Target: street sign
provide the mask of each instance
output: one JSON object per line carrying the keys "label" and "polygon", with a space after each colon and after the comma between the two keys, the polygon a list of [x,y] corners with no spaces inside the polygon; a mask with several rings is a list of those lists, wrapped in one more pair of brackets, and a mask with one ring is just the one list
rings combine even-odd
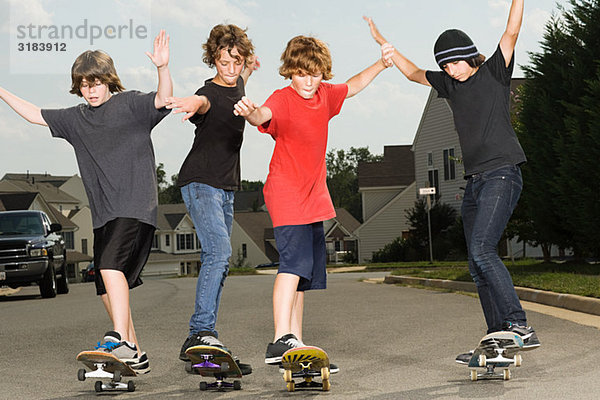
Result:
{"label": "street sign", "polygon": [[434,187],[427,187],[425,188],[420,188],[419,190],[419,194],[422,195],[434,195],[436,192],[436,188]]}

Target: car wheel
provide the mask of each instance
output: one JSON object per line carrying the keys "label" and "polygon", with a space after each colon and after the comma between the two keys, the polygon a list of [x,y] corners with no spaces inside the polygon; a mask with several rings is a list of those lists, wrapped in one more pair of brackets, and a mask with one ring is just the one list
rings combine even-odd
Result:
{"label": "car wheel", "polygon": [[69,287],[67,273],[67,268],[66,263],[63,263],[61,270],[62,271],[61,275],[59,279],[57,279],[57,293],[60,294],[67,294],[69,291]]}
{"label": "car wheel", "polygon": [[56,297],[57,291],[56,279],[56,275],[53,264],[50,262],[39,284],[41,296],[44,298],[52,298]]}

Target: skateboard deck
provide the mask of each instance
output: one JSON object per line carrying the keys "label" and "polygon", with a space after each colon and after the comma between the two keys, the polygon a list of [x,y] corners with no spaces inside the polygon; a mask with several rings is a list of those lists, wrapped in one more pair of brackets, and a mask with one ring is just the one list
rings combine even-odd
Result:
{"label": "skateboard deck", "polygon": [[187,349],[186,353],[191,360],[186,364],[186,370],[189,372],[195,371],[204,377],[214,377],[217,382],[208,383],[204,381],[200,382],[200,390],[217,389],[233,388],[235,390],[241,390],[241,380],[235,380],[231,383],[225,381],[228,377],[241,378],[242,374],[237,362],[233,358],[230,353],[218,347],[212,346],[194,346]]}
{"label": "skateboard deck", "polygon": [[[330,378],[329,359],[327,353],[323,350],[317,347],[311,346],[305,346],[288,350],[283,354],[281,364],[284,370],[283,375],[287,390],[291,392],[298,388],[320,388],[324,391],[330,391]],[[303,382],[296,384],[293,378],[302,378]],[[321,376],[321,382],[315,382],[312,378]]]}
{"label": "skateboard deck", "polygon": [[83,351],[78,354],[76,359],[84,364],[90,371],[83,369],[78,369],[78,380],[84,381],[88,378],[99,378],[95,383],[95,391],[100,392],[107,390],[115,390],[119,389],[131,392],[135,391],[135,384],[131,379],[127,383],[121,382],[121,377],[133,377],[137,376],[136,372],[128,365],[110,353],[99,351]]}
{"label": "skateboard deck", "polygon": [[[516,354],[523,348],[523,342],[520,336],[512,332],[504,331],[489,334],[483,337],[480,341],[472,356],[468,365],[470,369],[471,379],[473,381],[480,379],[498,379],[509,380],[511,376],[510,366],[520,367],[522,362],[522,358],[520,354]],[[486,368],[485,372],[479,373],[476,368]],[[502,368],[502,373],[495,372],[495,367]]]}

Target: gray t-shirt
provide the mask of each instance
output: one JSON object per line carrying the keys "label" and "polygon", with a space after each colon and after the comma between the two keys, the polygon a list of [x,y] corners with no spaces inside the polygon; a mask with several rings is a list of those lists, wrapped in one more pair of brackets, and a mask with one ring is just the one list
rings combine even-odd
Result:
{"label": "gray t-shirt", "polygon": [[156,92],[146,93],[135,91],[112,94],[110,99],[98,107],[82,104],[69,108],[52,110],[48,109],[42,110],[42,115],[49,127],[53,136],[63,138],[73,146],[79,168],[90,204],[94,229],[101,227],[111,220],[120,217],[134,218],[156,227],[157,201],[157,184],[155,158],[150,134],[152,129],[170,112],[164,108],[157,110],[154,104]]}
{"label": "gray t-shirt", "polygon": [[462,151],[466,176],[491,170],[508,165],[518,165],[525,162],[526,158],[511,124],[510,107],[510,89],[511,77],[514,66],[514,53],[508,68],[499,46],[494,54],[480,66],[479,70],[465,82],[458,82],[442,71],[426,71],[427,81],[437,90],[439,97],[447,98],[453,113],[454,120]]}

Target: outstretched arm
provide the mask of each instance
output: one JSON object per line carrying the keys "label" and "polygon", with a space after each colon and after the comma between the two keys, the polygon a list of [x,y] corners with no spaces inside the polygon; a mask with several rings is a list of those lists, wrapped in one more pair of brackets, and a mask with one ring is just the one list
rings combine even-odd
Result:
{"label": "outstretched arm", "polygon": [[187,114],[182,119],[182,123],[196,114],[206,114],[211,106],[210,102],[206,96],[191,95],[193,96],[183,97],[185,98],[169,97],[166,98],[166,109],[174,109],[173,114],[181,113],[183,112]]}
{"label": "outstretched arm", "polygon": [[4,101],[18,114],[29,122],[37,125],[47,126],[46,122],[42,116],[40,108],[35,105],[24,100],[9,92],[3,88],[0,87],[0,98]]}
{"label": "outstretched arm", "polygon": [[244,96],[238,103],[234,105],[234,111],[233,111],[236,116],[243,116],[251,125],[256,126],[261,125],[272,119],[272,113],[269,107],[260,107],[249,99]]}
{"label": "outstretched arm", "polygon": [[522,22],[524,5],[524,0],[513,0],[511,6],[506,29],[501,38],[500,43],[500,48],[504,57],[507,67],[510,64],[514,50],[520,31]]}
{"label": "outstretched arm", "polygon": [[393,47],[388,43],[384,43],[381,47],[382,55],[381,59],[376,62],[372,65],[358,74],[350,78],[346,83],[348,86],[348,92],[345,98],[349,98],[355,95],[361,91],[383,70],[393,65],[391,58],[394,51]]}
{"label": "outstretched arm", "polygon": [[241,76],[244,82],[244,85],[246,85],[249,78],[251,74],[255,71],[260,68],[260,63],[256,55],[252,55],[247,58],[245,64],[244,70],[242,71]]}
{"label": "outstretched arm", "polygon": [[[421,69],[418,67],[403,55],[395,49],[393,50],[392,60],[395,65],[409,80],[428,86],[430,85],[426,78],[425,70]],[[377,43],[381,45],[387,42],[378,30],[371,18],[363,17],[363,18],[369,25],[372,36]]]}
{"label": "outstretched arm", "polygon": [[169,37],[163,28],[154,40],[154,44],[153,55],[148,52],[145,53],[151,60],[153,64],[157,67],[158,77],[158,84],[157,93],[155,97],[155,107],[158,109],[165,107],[167,103],[165,98],[173,96],[173,85],[168,67],[169,57]]}

